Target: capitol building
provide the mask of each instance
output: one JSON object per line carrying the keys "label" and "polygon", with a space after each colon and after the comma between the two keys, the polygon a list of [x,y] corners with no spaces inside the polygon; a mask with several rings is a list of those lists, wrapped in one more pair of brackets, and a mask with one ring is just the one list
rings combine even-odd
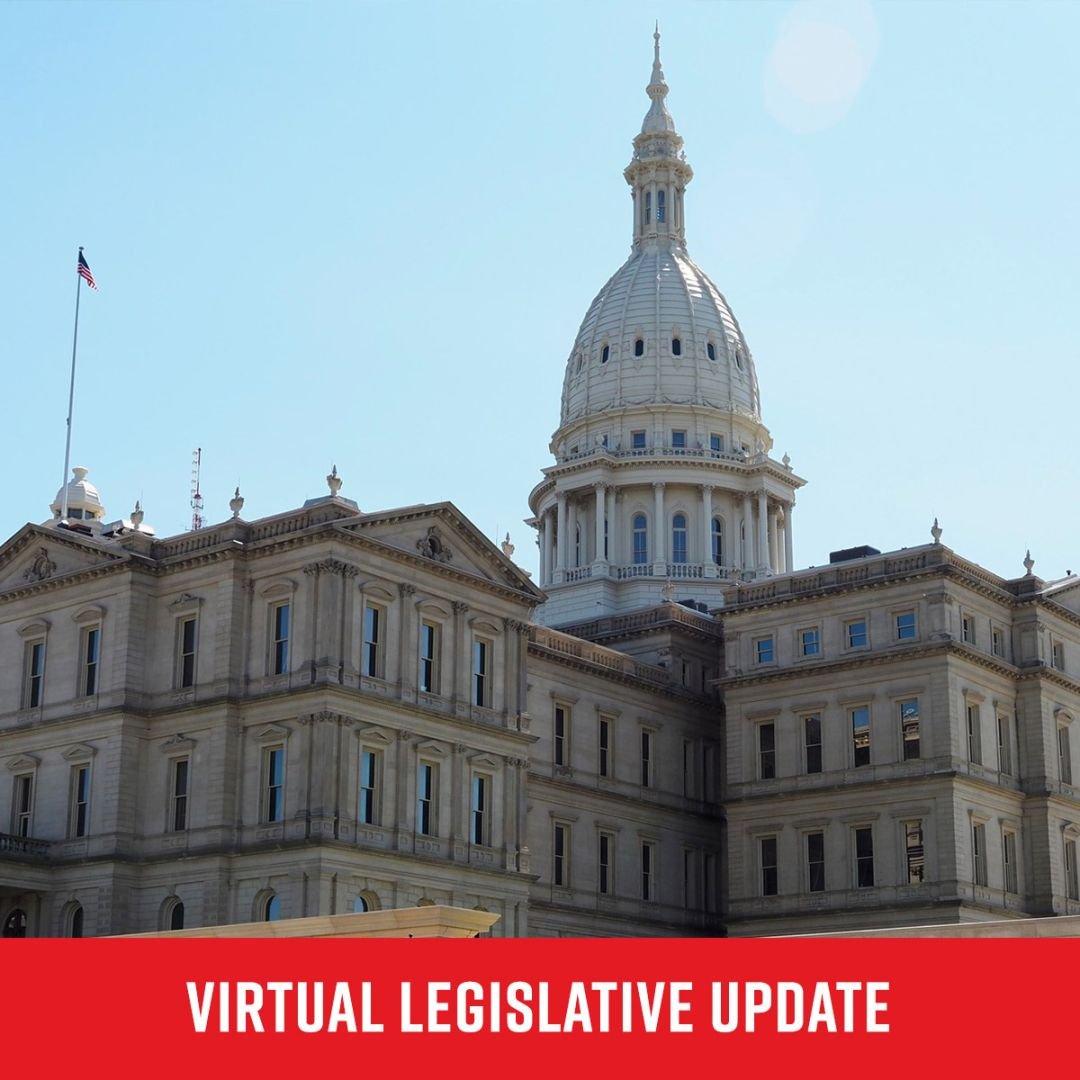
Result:
{"label": "capitol building", "polygon": [[1080,577],[1042,581],[1028,558],[1023,576],[1003,579],[949,549],[936,522],[902,551],[836,550],[827,565],[800,570],[794,559],[795,497],[806,481],[774,455],[749,342],[722,293],[688,253],[694,222],[684,195],[694,175],[670,111],[657,34],[646,113],[623,175],[631,191],[630,254],[588,306],[566,361],[560,409],[539,483],[525,496],[541,559],[534,579],[448,502],[378,510],[358,506],[335,468],[314,496],[267,518],[246,520],[238,490],[225,521],[162,538],[135,512],[111,521],[87,469],[77,468],[43,524],[27,524],[0,547],[0,931],[6,936],[93,936],[214,926],[437,904],[498,914],[492,933],[509,936],[708,936],[807,933],[1080,914],[1080,595]]}

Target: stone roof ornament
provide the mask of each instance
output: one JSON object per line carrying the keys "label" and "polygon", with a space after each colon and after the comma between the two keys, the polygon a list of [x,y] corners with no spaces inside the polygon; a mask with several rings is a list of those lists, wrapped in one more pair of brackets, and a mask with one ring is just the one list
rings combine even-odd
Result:
{"label": "stone roof ornament", "polygon": [[1026,576],[1032,576],[1033,570],[1035,563],[1031,556],[1030,549],[1027,549],[1023,563],[1026,572]]}
{"label": "stone roof ornament", "polygon": [[435,561],[444,563],[450,561],[453,555],[452,550],[444,542],[440,531],[437,526],[431,526],[424,537],[417,541],[417,549],[421,556]]}
{"label": "stone roof ornament", "polygon": [[930,531],[933,539],[934,544],[939,544],[941,540],[942,532],[943,531],[939,525],[938,518],[935,517]]}
{"label": "stone roof ornament", "polygon": [[675,592],[673,584],[670,578],[668,578],[661,590],[661,594],[664,601],[669,602],[673,601]]}
{"label": "stone roof ornament", "polygon": [[515,550],[515,545],[511,542],[509,532],[507,532],[504,540],[501,545],[501,549],[504,556],[511,559]]}
{"label": "stone roof ornament", "polygon": [[343,481],[339,476],[337,471],[336,464],[333,464],[331,473],[327,475],[326,479],[330,492],[331,497],[336,497],[342,486]]}
{"label": "stone roof ornament", "polygon": [[229,506],[233,519],[238,519],[245,502],[244,498],[241,496],[239,486],[236,486],[234,497],[229,501]]}
{"label": "stone roof ornament", "polygon": [[141,507],[141,501],[137,500],[130,519],[133,531],[138,532],[144,519],[144,512]]}
{"label": "stone roof ornament", "polygon": [[785,452],[782,458],[782,464],[784,468],[790,470],[792,466],[790,465],[791,459],[788,453]]}
{"label": "stone roof ornament", "polygon": [[650,81],[646,89],[652,103],[642,125],[642,133],[663,132],[675,132],[674,122],[664,103],[669,89],[666,83],[660,56],[660,34],[657,21],[654,34],[654,57]]}

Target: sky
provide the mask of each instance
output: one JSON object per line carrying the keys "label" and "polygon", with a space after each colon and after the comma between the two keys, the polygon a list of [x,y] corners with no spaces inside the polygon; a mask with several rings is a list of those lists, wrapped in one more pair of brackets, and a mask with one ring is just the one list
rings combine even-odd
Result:
{"label": "sky", "polygon": [[661,2],[517,3],[8,3],[0,4],[0,435],[7,463],[0,535],[45,518],[62,476],[79,244],[100,286],[82,294],[71,464],[88,466],[112,521],[140,502],[160,536],[189,529],[192,451],[201,447],[206,521],[222,521],[238,484],[251,520],[327,493],[324,476],[336,463],[347,495],[367,511],[450,499],[492,539],[510,532],[520,564],[535,573],[538,559],[526,498],[550,459],[566,359],[589,301],[630,252],[630,199],[622,174],[646,108],[654,19],[659,18],[669,103],[696,177],[686,193],[688,251],[728,298],[753,352],[774,447],[807,481],[794,514],[795,564],[819,565],[832,550],[868,543],[884,551],[927,543],[935,515],[951,548],[1005,577],[1019,576],[1028,547],[1045,579],[1080,570],[1080,521],[1075,452],[1080,380],[1080,202],[1080,3]]}

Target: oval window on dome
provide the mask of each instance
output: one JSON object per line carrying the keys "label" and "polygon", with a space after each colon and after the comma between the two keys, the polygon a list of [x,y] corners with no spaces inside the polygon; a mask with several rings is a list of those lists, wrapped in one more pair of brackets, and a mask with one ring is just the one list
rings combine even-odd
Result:
{"label": "oval window on dome", "polygon": [[678,337],[673,337],[672,342],[672,351],[673,355],[677,356],[681,355],[681,339]]}
{"label": "oval window on dome", "polygon": [[576,370],[579,374],[581,372],[583,364],[583,356],[580,352],[577,356],[576,366]]}
{"label": "oval window on dome", "polygon": [[743,362],[742,348],[736,347],[735,352],[735,358],[736,364],[739,370],[743,370],[744,365]]}
{"label": "oval window on dome", "polygon": [[636,357],[640,357],[644,355],[644,340],[639,336],[635,341],[634,350],[634,354]]}
{"label": "oval window on dome", "polygon": [[716,352],[714,343],[710,341],[707,344],[707,356],[709,360],[715,362],[716,360]]}
{"label": "oval window on dome", "polygon": [[601,363],[605,364],[609,361],[610,354],[609,345],[604,345],[602,349],[601,356]]}

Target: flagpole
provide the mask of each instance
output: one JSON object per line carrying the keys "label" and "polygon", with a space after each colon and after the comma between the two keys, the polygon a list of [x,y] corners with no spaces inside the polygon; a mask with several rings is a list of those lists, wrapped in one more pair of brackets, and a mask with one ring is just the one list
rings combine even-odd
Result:
{"label": "flagpole", "polygon": [[[79,302],[81,294],[82,275],[77,273],[77,287],[73,342],[69,394],[69,406],[68,410],[65,455],[61,500],[62,504],[61,515],[61,521],[66,520],[68,515],[68,484],[74,391],[79,309]],[[83,249],[80,246],[79,250],[80,256]]]}

